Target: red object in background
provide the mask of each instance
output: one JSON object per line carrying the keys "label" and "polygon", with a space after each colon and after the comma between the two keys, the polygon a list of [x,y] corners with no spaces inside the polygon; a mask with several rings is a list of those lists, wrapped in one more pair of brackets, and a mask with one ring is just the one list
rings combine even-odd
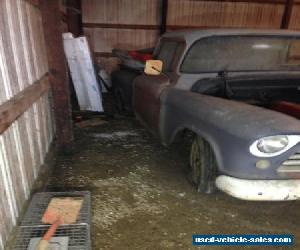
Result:
{"label": "red object in background", "polygon": [[300,104],[293,103],[281,101],[282,102],[278,102],[274,103],[271,105],[271,109],[276,111],[290,115],[296,118],[300,119]]}
{"label": "red object in background", "polygon": [[149,60],[153,59],[151,54],[139,53],[141,52],[133,51],[129,51],[128,54],[130,57],[134,59],[139,61],[146,62],[148,60]]}

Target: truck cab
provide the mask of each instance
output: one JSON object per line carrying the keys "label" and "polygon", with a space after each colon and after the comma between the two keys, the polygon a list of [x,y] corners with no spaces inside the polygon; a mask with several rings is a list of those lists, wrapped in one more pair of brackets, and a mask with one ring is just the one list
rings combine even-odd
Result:
{"label": "truck cab", "polygon": [[300,150],[300,123],[296,116],[300,114],[300,39],[299,32],[287,31],[219,29],[168,33],[162,36],[153,54],[154,59],[163,62],[160,74],[148,74],[140,73],[132,82],[132,101],[134,113],[141,122],[166,145],[171,144],[178,133],[187,130],[194,134],[194,140],[191,146],[190,167],[190,178],[199,192],[211,193],[216,187],[238,198],[252,200],[276,200],[300,198],[300,162],[297,157]]}

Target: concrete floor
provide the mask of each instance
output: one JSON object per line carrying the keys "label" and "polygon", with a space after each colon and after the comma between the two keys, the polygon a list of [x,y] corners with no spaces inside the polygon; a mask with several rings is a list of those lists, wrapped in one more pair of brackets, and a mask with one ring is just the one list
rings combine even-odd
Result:
{"label": "concrete floor", "polygon": [[[165,148],[133,119],[120,119],[111,121],[107,124],[91,129],[81,130],[76,137],[76,149],[74,154],[58,159],[53,177],[49,180],[48,189],[57,191],[74,190],[89,190],[92,194],[92,235],[93,249],[196,249],[191,244],[192,234],[235,233],[263,233],[267,234],[290,233],[294,235],[297,243],[293,249],[300,249],[300,208],[300,202],[245,202],[230,197],[220,192],[213,195],[202,195],[196,192],[186,179],[184,173],[187,166],[187,155],[179,143],[169,148]],[[224,247],[202,247],[198,249],[224,249]],[[262,247],[250,248],[243,249],[272,249]],[[242,249],[241,247],[228,247],[225,249]]]}

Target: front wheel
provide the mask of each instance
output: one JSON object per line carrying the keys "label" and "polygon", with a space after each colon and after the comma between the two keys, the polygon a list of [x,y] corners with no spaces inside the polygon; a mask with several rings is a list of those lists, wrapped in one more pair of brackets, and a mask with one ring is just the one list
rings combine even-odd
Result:
{"label": "front wheel", "polygon": [[214,153],[209,143],[200,137],[196,136],[193,141],[191,148],[190,155],[190,167],[189,178],[192,183],[196,186],[198,192],[205,193],[209,194],[215,192],[216,188],[215,184],[215,180],[217,175],[217,164]]}

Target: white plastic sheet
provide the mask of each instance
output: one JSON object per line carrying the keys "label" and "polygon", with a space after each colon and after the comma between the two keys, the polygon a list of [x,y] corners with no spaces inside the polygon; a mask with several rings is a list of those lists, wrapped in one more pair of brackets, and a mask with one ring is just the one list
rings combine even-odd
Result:
{"label": "white plastic sheet", "polygon": [[88,44],[86,37],[82,37],[74,38],[71,33],[64,33],[63,38],[64,48],[71,75],[80,108],[80,110],[85,110],[103,112],[102,97],[101,92],[96,76],[95,71]]}

